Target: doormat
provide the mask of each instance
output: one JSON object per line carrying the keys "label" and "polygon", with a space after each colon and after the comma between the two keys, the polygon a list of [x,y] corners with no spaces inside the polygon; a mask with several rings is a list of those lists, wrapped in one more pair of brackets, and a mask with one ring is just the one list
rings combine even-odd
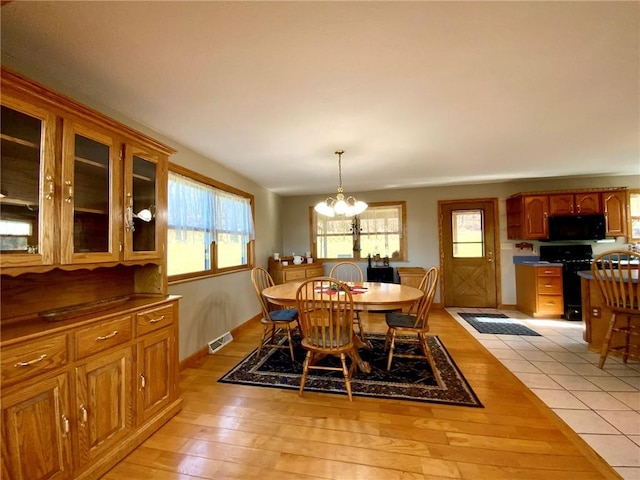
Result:
{"label": "doormat", "polygon": [[[371,373],[356,371],[351,379],[352,395],[436,403],[460,406],[479,407],[483,406],[442,343],[438,336],[429,336],[428,341],[433,355],[436,373],[432,371],[426,360],[394,357],[390,372],[386,370],[388,354],[384,350],[384,335],[370,334],[365,337],[372,344],[372,348],[359,350],[362,360],[369,362],[371,366]],[[294,335],[294,362],[292,362],[288,349],[264,348],[258,358],[256,349],[231,370],[218,380],[219,382],[298,390],[306,351],[300,344],[300,336]],[[347,395],[342,372],[311,370],[303,392],[311,391]],[[408,344],[397,342],[395,352],[400,353],[407,353],[421,349],[417,343]],[[339,359],[327,356],[317,364],[339,365]],[[285,335],[280,333],[278,343],[283,344],[287,341]]]}
{"label": "doormat", "polygon": [[462,312],[464,313],[457,313],[480,333],[531,336],[541,336],[540,334],[503,314],[481,313],[472,313]]}

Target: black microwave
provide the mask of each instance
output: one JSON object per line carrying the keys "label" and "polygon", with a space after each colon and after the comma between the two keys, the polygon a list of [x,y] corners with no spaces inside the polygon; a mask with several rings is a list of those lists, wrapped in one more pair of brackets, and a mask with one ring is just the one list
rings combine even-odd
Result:
{"label": "black microwave", "polygon": [[606,232],[605,214],[592,214],[590,215],[562,216],[552,216],[548,217],[549,239],[551,241],[586,240],[600,240],[605,238]]}

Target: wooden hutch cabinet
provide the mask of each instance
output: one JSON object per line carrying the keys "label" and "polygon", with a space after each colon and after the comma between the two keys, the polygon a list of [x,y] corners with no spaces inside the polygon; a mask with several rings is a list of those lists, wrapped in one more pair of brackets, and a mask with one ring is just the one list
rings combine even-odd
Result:
{"label": "wooden hutch cabinet", "polygon": [[[297,265],[293,265],[293,257],[283,257],[279,260],[274,260],[273,257],[269,257],[268,271],[274,280],[275,284],[279,284],[297,281],[302,281],[308,278],[316,277],[324,275],[324,267],[321,260],[317,260],[312,263],[304,263]],[[283,265],[281,261],[286,261],[288,265]]]}
{"label": "wooden hutch cabinet", "polygon": [[3,68],[1,80],[0,247],[1,284],[0,307],[0,363],[2,459],[2,479],[87,479],[101,476],[181,409],[178,387],[178,297],[168,295],[166,272],[166,220],[168,159],[174,150],[105,116]]}
{"label": "wooden hutch cabinet", "polygon": [[605,236],[610,237],[623,236],[627,235],[627,188],[614,188],[612,189],[596,189],[580,191],[538,192],[513,195],[506,200],[507,225],[507,234],[509,239],[520,239],[543,240],[548,238],[548,216],[563,216],[597,214],[605,214],[606,228]]}

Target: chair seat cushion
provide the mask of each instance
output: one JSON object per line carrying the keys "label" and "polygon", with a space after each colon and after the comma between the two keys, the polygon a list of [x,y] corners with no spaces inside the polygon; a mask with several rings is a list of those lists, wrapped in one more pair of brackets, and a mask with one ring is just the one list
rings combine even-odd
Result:
{"label": "chair seat cushion", "polygon": [[399,312],[387,312],[385,316],[386,323],[388,327],[393,327],[410,328],[414,326],[417,317]]}
{"label": "chair seat cushion", "polygon": [[270,313],[270,319],[273,321],[292,321],[298,319],[298,313],[297,309],[293,308],[291,309],[287,309],[275,310]]}

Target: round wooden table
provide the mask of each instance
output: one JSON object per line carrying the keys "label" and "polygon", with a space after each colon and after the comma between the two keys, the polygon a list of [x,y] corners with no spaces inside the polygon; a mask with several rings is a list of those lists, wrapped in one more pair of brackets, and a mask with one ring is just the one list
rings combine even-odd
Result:
{"label": "round wooden table", "polygon": [[[419,289],[404,285],[388,283],[368,282],[359,282],[354,284],[356,288],[352,293],[353,300],[355,309],[363,311],[390,310],[398,309],[411,305],[421,298],[424,293]],[[271,302],[278,305],[289,306],[295,306],[297,289],[302,282],[290,282],[266,288],[262,292],[265,297]],[[360,286],[362,286],[363,293],[357,293]]]}
{"label": "round wooden table", "polygon": [[[355,309],[364,311],[393,310],[412,305],[423,296],[423,292],[419,289],[412,287],[398,284],[371,282],[347,283],[353,285],[352,296]],[[278,305],[293,307],[296,303],[296,292],[302,282],[290,282],[269,287],[263,290],[262,294],[271,302]],[[366,373],[371,371],[370,365],[362,360],[356,350],[356,361],[360,370]],[[358,347],[371,348],[370,344],[365,339],[359,338],[356,334]]]}

